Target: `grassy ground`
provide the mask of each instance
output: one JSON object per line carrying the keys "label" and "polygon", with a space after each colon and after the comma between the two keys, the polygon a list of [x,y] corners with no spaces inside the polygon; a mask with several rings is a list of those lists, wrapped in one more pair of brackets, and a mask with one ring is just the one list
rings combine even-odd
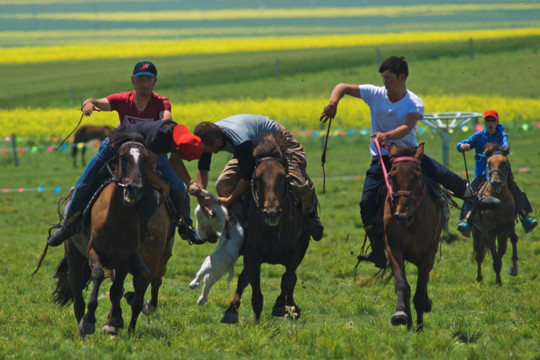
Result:
{"label": "grassy ground", "polygon": [[[299,321],[270,317],[270,309],[279,291],[279,281],[283,267],[263,265],[262,287],[266,301],[260,324],[253,324],[249,288],[245,292],[239,325],[229,326],[218,323],[235,287],[236,277],[230,285],[222,279],[212,290],[209,303],[202,308],[195,305],[200,291],[190,290],[188,286],[204,257],[212,251],[213,245],[191,246],[177,237],[160,297],[161,306],[156,314],[148,318],[141,316],[135,333],[111,337],[98,333],[81,343],[71,307],[60,309],[50,301],[55,281],[51,277],[62,256],[61,248],[51,249],[37,275],[31,276],[44,246],[48,226],[56,221],[56,203],[59,195],[51,191],[0,194],[0,225],[2,229],[0,252],[7,255],[0,260],[0,296],[3,302],[0,312],[0,358],[126,358],[260,358],[396,358],[505,359],[509,358],[536,359],[540,353],[540,317],[537,310],[539,238],[538,231],[525,235],[519,225],[520,276],[513,278],[504,274],[502,287],[496,286],[489,256],[484,263],[484,283],[476,284],[471,240],[462,238],[450,244],[444,243],[431,276],[430,293],[434,303],[433,311],[425,316],[425,331],[417,336],[403,328],[393,328],[389,321],[395,305],[393,281],[372,280],[375,268],[365,263],[359,266],[356,281],[352,270],[364,236],[358,211],[358,204],[364,172],[367,165],[367,139],[363,137],[346,137],[330,141],[326,168],[327,174],[326,194],[320,194],[322,218],[326,225],[326,236],[319,242],[313,242],[298,272],[297,301],[303,312]],[[19,167],[3,164],[0,183],[8,187],[31,186],[38,182],[45,186],[70,185],[81,171],[71,167],[71,160],[65,152],[22,156]],[[518,183],[528,192],[536,209],[540,206],[537,171],[540,157],[534,145],[537,133],[511,133],[513,150],[511,158]],[[311,174],[321,193],[320,139],[302,139],[308,150]],[[97,325],[104,323],[109,305],[106,282],[101,291]],[[440,160],[440,141],[426,134],[427,153]],[[450,162],[455,171],[463,171],[461,155],[452,151]],[[414,288],[416,269],[408,265],[409,279]],[[453,209],[449,232],[454,233],[457,211]],[[213,166],[218,170],[226,159],[217,157]],[[509,254],[504,257],[504,269],[509,263]],[[124,314],[129,317],[130,311],[126,306]]]}

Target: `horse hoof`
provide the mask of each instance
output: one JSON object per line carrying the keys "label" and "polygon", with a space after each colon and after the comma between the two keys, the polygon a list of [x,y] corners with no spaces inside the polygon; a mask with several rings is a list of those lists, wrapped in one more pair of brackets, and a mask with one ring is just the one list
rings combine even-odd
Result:
{"label": "horse hoof", "polygon": [[117,327],[107,324],[103,326],[102,331],[104,333],[111,335],[117,335],[119,330]]}
{"label": "horse hoof", "polygon": [[391,324],[394,326],[404,325],[408,325],[409,321],[408,315],[403,311],[396,311],[393,316],[391,320]]}
{"label": "horse hoof", "polygon": [[142,311],[144,315],[148,316],[153,314],[153,313],[158,309],[149,303],[151,302],[146,301],[143,306]]}
{"label": "horse hoof", "polygon": [[198,288],[200,284],[200,283],[195,280],[193,280],[189,285],[190,288],[193,289]]}
{"label": "horse hoof", "polygon": [[203,297],[202,295],[198,300],[197,303],[200,306],[204,306],[208,301],[208,299]]}
{"label": "horse hoof", "polygon": [[509,275],[513,276],[517,276],[518,274],[518,268],[517,264],[514,266],[510,266],[507,271]]}
{"label": "horse hoof", "polygon": [[81,320],[79,324],[79,328],[81,335],[86,335],[93,334],[95,331],[95,323],[91,323],[83,320]]}
{"label": "horse hoof", "polygon": [[286,312],[285,309],[285,307],[273,307],[271,315],[273,316],[280,317],[284,317]]}
{"label": "horse hoof", "polygon": [[238,322],[238,314],[236,313],[226,312],[221,320],[222,323],[233,324],[239,323]]}

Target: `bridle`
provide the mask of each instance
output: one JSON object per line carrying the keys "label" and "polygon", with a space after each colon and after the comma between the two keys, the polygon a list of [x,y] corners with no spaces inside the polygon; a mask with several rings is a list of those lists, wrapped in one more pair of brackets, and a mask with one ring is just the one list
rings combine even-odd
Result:
{"label": "bridle", "polygon": [[[501,178],[501,183],[506,183],[509,174],[508,167],[506,167],[505,171],[498,169],[492,169],[487,172],[486,177],[487,182],[491,182],[491,175],[494,173],[499,173]],[[502,151],[494,151],[490,156],[490,157],[497,154],[498,155],[503,155],[506,159],[506,154]],[[489,163],[488,161],[488,165],[489,167]]]}
{"label": "bridle", "polygon": [[[404,190],[400,190],[393,192],[389,193],[389,196],[392,202],[394,197],[408,197],[415,201],[417,208],[421,204],[425,197],[426,187],[424,182],[420,176],[419,183],[421,189],[420,194],[417,198],[411,191]],[[398,157],[392,160],[392,163],[405,162],[413,162],[420,166],[420,159],[410,156],[401,156],[403,157]],[[390,179],[387,179],[388,183],[390,183]]]}
{"label": "bridle", "polygon": [[[425,197],[426,185],[420,177],[421,192],[418,198],[414,195],[413,195],[411,191],[401,190],[394,192],[392,189],[389,177],[382,156],[380,149],[380,144],[376,138],[373,140],[375,145],[380,165],[381,166],[386,187],[391,206],[394,207],[394,197],[407,197],[411,198],[415,201],[417,206],[422,202]],[[392,163],[403,162],[407,161],[416,163],[420,166],[420,160],[414,157],[410,156],[401,156],[403,157],[398,157],[392,160]]]}
{"label": "bridle", "polygon": [[[121,180],[122,176],[118,177],[115,174],[110,167],[109,162],[107,162],[106,165],[108,171],[110,175],[113,182],[119,187],[123,189],[125,189],[131,184],[124,184]],[[128,146],[134,146],[138,147],[141,152],[145,149],[145,145],[140,142],[134,141],[128,141],[123,144],[120,147],[116,154],[115,158],[120,157],[120,155],[123,149]],[[121,168],[120,171],[122,171]]]}
{"label": "bridle", "polygon": [[[264,210],[264,205],[259,197],[257,189],[257,182],[255,176],[255,171],[254,171],[250,186],[251,194],[254,202],[256,206],[259,210]],[[264,157],[256,160],[255,169],[263,162],[269,161],[273,160],[279,163],[286,169],[287,167],[285,160],[281,158],[271,157]],[[289,185],[288,181],[284,181],[285,185],[285,189],[284,189],[282,198],[280,199],[279,203],[282,204],[286,197],[289,190]]]}

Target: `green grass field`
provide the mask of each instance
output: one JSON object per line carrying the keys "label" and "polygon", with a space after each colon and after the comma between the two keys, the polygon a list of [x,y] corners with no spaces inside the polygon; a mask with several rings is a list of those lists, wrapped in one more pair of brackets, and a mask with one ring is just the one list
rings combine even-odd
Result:
{"label": "green grass field", "polygon": [[[540,359],[540,313],[538,308],[540,243],[540,229],[526,235],[518,223],[519,277],[502,276],[503,286],[495,286],[490,255],[483,264],[484,283],[475,283],[476,265],[472,256],[472,240],[459,237],[455,242],[443,243],[428,285],[434,309],[424,317],[424,332],[417,334],[389,324],[395,305],[393,280],[372,279],[376,268],[367,264],[359,265],[356,280],[353,269],[364,238],[358,204],[369,159],[367,136],[353,135],[330,137],[326,165],[326,194],[322,194],[321,137],[299,137],[308,154],[308,170],[318,190],[326,236],[319,242],[312,242],[299,269],[295,296],[303,316],[296,321],[269,316],[279,291],[282,266],[262,266],[262,290],[266,300],[260,324],[253,324],[249,286],[244,293],[239,325],[229,326],[219,322],[236,286],[236,278],[229,285],[223,278],[212,288],[207,306],[195,305],[200,292],[188,286],[206,255],[213,251],[214,245],[191,246],[177,237],[160,295],[160,309],[150,317],[140,316],[134,335],[124,332],[115,337],[97,333],[80,342],[72,307],[57,308],[51,296],[56,281],[51,277],[64,254],[61,248],[50,249],[38,274],[32,275],[44,248],[49,227],[57,222],[56,206],[83,171],[72,167],[69,151],[21,153],[17,167],[9,153],[0,155],[0,189],[10,189],[0,193],[0,300],[0,359],[302,359]],[[162,57],[152,57],[160,72],[156,91],[169,97],[178,106],[204,100],[325,98],[337,82],[381,84],[376,61],[393,54],[406,55],[410,66],[409,88],[419,95],[477,95],[501,100],[487,106],[499,108],[516,99],[539,100],[539,37],[475,40],[473,59],[469,42],[394,45]],[[419,31],[462,29],[540,27],[538,10],[505,10],[490,8],[404,16],[389,15],[309,19],[247,20],[119,22],[36,19],[27,14],[88,12],[187,11],[197,8],[194,2],[170,0],[93,0],[0,0],[0,57],[6,48],[85,42],[98,46],[106,41],[122,43],[140,29],[144,40],[177,37],[205,38],[227,29],[224,36],[249,36]],[[0,110],[26,108],[61,108],[71,111],[84,99],[130,89],[129,75],[138,58],[11,64],[5,64],[0,96]],[[512,166],[517,183],[528,193],[537,217],[540,206],[538,128],[505,123],[510,137]],[[450,168],[465,177],[463,156],[454,150],[456,142],[472,133],[457,132],[450,141]],[[419,141],[426,141],[426,154],[441,160],[441,140],[429,131],[418,132]],[[283,8],[292,6],[290,1],[256,2],[243,0],[234,2],[236,8]],[[106,293],[111,282],[106,281],[100,290],[97,329],[105,322],[110,303]],[[218,153],[213,160],[211,180],[215,180],[228,155]],[[233,7],[230,1],[204,1],[204,5],[213,10]],[[379,2],[364,1],[362,6],[404,6],[399,0]],[[479,0],[480,6],[517,5],[521,2]],[[454,235],[459,210],[451,209],[450,234]],[[359,6],[356,1],[340,0],[332,2],[332,7]],[[416,285],[416,268],[407,266],[411,287]],[[312,9],[321,2],[301,0],[297,6]],[[366,106],[348,98],[340,107]],[[469,1],[447,1],[445,5],[469,6]],[[426,112],[436,112],[439,104],[426,104]],[[468,170],[473,171],[473,155],[467,154]],[[503,259],[503,272],[511,262],[508,252]],[[407,5],[428,5],[433,2],[416,0]],[[276,58],[280,63],[280,78],[276,79]],[[196,163],[188,163],[188,170],[194,175]],[[124,302],[124,319],[132,312]],[[319,130],[318,119],[313,118],[313,130]],[[333,127],[341,127],[339,113]],[[0,111],[0,129],[6,125]],[[236,266],[236,276],[241,271],[241,260]],[[179,83],[179,72],[183,74],[183,89]],[[92,146],[87,157],[97,151]],[[34,191],[41,185],[46,191]],[[294,121],[287,125],[294,131]],[[10,149],[5,142],[0,149]]]}
{"label": "green grass field", "polygon": [[[141,315],[135,334],[112,337],[97,333],[81,343],[71,307],[61,309],[52,303],[51,294],[55,283],[51,276],[62,256],[61,248],[50,249],[41,269],[35,276],[31,276],[44,246],[48,227],[56,221],[56,203],[59,196],[52,191],[0,194],[0,205],[2,236],[0,251],[6,255],[0,263],[1,295],[3,302],[0,312],[0,358],[69,358],[86,359],[101,358],[142,359],[155,357],[216,359],[231,358],[389,358],[412,359],[424,358],[475,359],[536,359],[540,352],[538,327],[540,323],[537,304],[540,239],[538,231],[525,235],[518,225],[520,275],[514,278],[504,274],[502,287],[496,286],[489,255],[484,264],[484,283],[476,284],[471,240],[461,238],[450,244],[444,243],[431,276],[429,291],[434,303],[433,311],[425,316],[425,331],[419,335],[390,325],[395,303],[392,281],[371,280],[376,268],[366,264],[360,265],[355,282],[353,268],[364,237],[358,210],[358,204],[364,172],[367,165],[367,140],[364,136],[330,140],[327,164],[327,194],[320,194],[322,220],[326,226],[326,236],[319,242],[312,242],[298,273],[296,299],[303,312],[299,321],[270,317],[270,309],[279,291],[279,279],[284,269],[279,266],[263,265],[262,287],[266,300],[261,322],[253,325],[249,286],[245,293],[238,326],[227,326],[218,322],[234,290],[236,278],[228,285],[223,278],[212,290],[209,303],[202,308],[195,304],[200,290],[190,290],[188,286],[205,256],[213,250],[213,245],[191,246],[177,237],[160,296],[161,305],[157,313],[148,318]],[[44,155],[22,155],[18,169],[11,164],[2,165],[0,183],[14,187],[41,184],[45,186],[70,185],[78,177],[81,169],[72,169],[69,155],[55,152]],[[536,209],[540,206],[537,173],[540,163],[539,151],[535,149],[537,131],[530,133],[511,133],[513,150],[511,159],[518,183],[527,191]],[[320,139],[303,138],[309,157],[309,170],[321,192]],[[110,282],[105,282],[101,290],[97,325],[104,323],[109,305],[106,293]],[[426,133],[427,153],[440,159],[440,141]],[[464,170],[462,156],[451,151],[451,167],[459,173]],[[416,269],[408,265],[409,280],[414,287]],[[453,235],[458,211],[453,208],[450,230]],[[225,158],[219,156],[214,162],[215,169],[224,164]],[[503,270],[510,264],[508,253],[503,260]],[[128,317],[131,311],[125,306],[124,316]],[[242,268],[238,262],[235,274]],[[529,171],[518,172],[519,167]]]}

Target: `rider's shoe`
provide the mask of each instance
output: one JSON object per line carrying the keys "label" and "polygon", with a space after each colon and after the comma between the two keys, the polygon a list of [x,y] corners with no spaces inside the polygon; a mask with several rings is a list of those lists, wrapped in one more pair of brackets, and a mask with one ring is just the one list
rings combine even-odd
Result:
{"label": "rider's shoe", "polygon": [[525,233],[529,233],[530,232],[538,225],[538,221],[535,219],[533,219],[528,216],[522,216],[521,219],[522,225],[525,232]]}
{"label": "rider's shoe", "polygon": [[460,220],[457,226],[457,230],[465,237],[470,237],[471,231],[471,229],[469,225],[465,220]]}
{"label": "rider's shoe", "polygon": [[66,240],[72,236],[75,235],[77,227],[76,224],[72,224],[68,226],[64,225],[59,228],[52,234],[48,237],[47,242],[48,246],[55,247],[60,245]]}
{"label": "rider's shoe", "polygon": [[189,242],[197,245],[204,244],[205,242],[192,227],[188,225],[185,221],[181,220],[178,225],[178,233],[180,237],[184,240],[186,240]]}
{"label": "rider's shoe", "polygon": [[314,211],[308,215],[308,223],[310,234],[314,240],[319,241],[323,237],[324,227],[320,220],[320,219],[316,212]]}
{"label": "rider's shoe", "polygon": [[387,266],[387,259],[383,249],[377,250],[379,251],[373,250],[371,253],[367,254],[361,254],[357,256],[358,261],[368,261],[373,262],[376,267],[380,269],[385,269]]}

